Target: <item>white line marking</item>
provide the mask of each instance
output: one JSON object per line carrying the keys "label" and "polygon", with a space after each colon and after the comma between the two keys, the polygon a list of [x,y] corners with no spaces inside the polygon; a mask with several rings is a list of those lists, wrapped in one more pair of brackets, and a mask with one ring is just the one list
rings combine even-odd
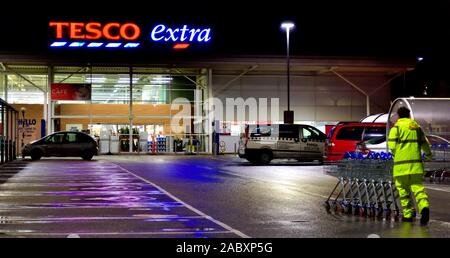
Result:
{"label": "white line marking", "polygon": [[222,222],[219,221],[204,213],[190,205],[182,201],[164,189],[154,183],[149,181],[143,177],[139,176],[132,172],[116,164],[116,165],[124,171],[125,171],[147,183],[153,186],[162,192],[163,192],[176,201],[182,204],[186,207],[192,211],[217,224],[230,231],[243,238],[250,238],[250,237],[243,233]]}
{"label": "white line marking", "polygon": [[382,238],[377,234],[370,234],[366,237],[369,238]]}
{"label": "white line marking", "polygon": [[280,181],[267,179],[259,178],[254,177],[240,174],[234,173],[227,171],[220,170],[221,173],[232,175],[238,177],[249,179],[256,180],[267,183],[275,183],[290,187],[291,187],[300,192],[301,193],[313,196],[327,199],[329,197],[324,195],[323,195],[306,191],[297,187],[297,185],[293,184],[288,184],[284,182]]}
{"label": "white line marking", "polygon": [[433,187],[432,187],[425,185],[425,188],[428,189],[438,191],[446,192],[450,193],[450,190],[446,189],[439,188]]}

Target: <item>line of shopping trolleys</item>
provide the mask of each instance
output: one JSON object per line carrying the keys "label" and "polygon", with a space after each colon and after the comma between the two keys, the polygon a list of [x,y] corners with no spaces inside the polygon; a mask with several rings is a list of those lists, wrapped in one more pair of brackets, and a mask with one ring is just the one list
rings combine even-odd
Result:
{"label": "line of shopping trolleys", "polygon": [[[324,171],[328,174],[338,178],[338,181],[325,202],[325,207],[328,212],[334,212],[388,220],[399,220],[401,212],[399,204],[399,195],[392,176],[393,160],[392,154],[384,152],[378,153],[371,153],[364,155],[361,153],[347,152],[343,160],[330,164],[324,165]],[[442,149],[432,148],[433,156],[433,161],[425,163],[425,178],[436,181],[444,182],[450,174],[450,156],[449,147]]]}

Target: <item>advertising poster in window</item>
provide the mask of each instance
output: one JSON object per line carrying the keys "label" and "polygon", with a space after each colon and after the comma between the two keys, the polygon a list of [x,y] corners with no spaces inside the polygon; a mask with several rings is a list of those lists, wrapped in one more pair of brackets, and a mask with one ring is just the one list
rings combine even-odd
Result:
{"label": "advertising poster in window", "polygon": [[91,84],[84,84],[62,83],[54,83],[52,84],[51,85],[51,100],[63,100],[86,101],[91,100],[91,95],[92,89]]}

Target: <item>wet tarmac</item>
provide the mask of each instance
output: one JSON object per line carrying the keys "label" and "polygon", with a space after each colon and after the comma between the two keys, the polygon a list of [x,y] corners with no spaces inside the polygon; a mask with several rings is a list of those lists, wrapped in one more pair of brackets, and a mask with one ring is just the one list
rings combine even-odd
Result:
{"label": "wet tarmac", "polygon": [[223,225],[191,207],[175,199],[157,187],[129,173],[118,166],[107,161],[92,161],[64,160],[58,159],[34,162],[28,161],[20,161],[8,164],[0,168],[0,237],[66,237],[73,234],[82,237],[197,237],[203,238],[216,237],[239,237],[243,235]]}
{"label": "wet tarmac", "polygon": [[404,223],[386,220],[379,221],[368,218],[331,213],[327,213],[322,205],[336,182],[336,178],[324,174],[321,166],[317,164],[279,161],[267,166],[253,166],[246,161],[233,156],[222,156],[215,158],[208,156],[180,156],[100,156],[94,161],[87,162],[75,159],[46,159],[35,162],[27,160],[14,162],[0,167],[0,237],[66,237],[75,235],[81,237],[162,237],[179,238],[190,237],[207,238],[240,237],[287,237],[291,238],[314,237],[450,237],[450,186],[441,184],[427,184],[431,206],[431,223],[424,228],[417,223]]}

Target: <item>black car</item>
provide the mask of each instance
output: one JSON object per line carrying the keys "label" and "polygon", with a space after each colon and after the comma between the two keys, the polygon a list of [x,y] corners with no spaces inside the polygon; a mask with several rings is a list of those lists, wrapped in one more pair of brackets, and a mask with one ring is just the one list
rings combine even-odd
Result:
{"label": "black car", "polygon": [[25,145],[22,150],[22,157],[31,156],[32,160],[38,160],[42,157],[49,157],[53,156],[62,157],[80,157],[85,160],[91,160],[94,155],[98,155],[98,143],[94,138],[87,134],[79,132],[66,131],[66,132],[57,132]]}

